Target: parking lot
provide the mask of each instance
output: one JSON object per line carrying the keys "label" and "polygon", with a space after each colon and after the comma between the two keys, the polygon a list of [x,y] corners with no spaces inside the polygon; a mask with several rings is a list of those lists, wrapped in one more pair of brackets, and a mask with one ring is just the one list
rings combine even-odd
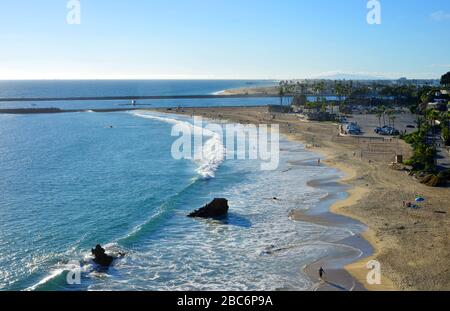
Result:
{"label": "parking lot", "polygon": [[[356,122],[359,126],[364,136],[371,137],[380,137],[382,136],[374,132],[375,128],[380,126],[380,122],[376,114],[355,114],[352,116],[347,118],[349,122]],[[417,126],[416,122],[417,116],[413,114],[409,113],[403,113],[399,114],[395,114],[395,127],[401,134],[405,131],[408,133],[414,132],[417,129],[413,128],[409,128],[408,125]],[[389,118],[386,114],[385,119],[386,125],[389,125]],[[383,118],[381,118],[381,127],[383,124]],[[392,127],[392,121],[391,124]]]}

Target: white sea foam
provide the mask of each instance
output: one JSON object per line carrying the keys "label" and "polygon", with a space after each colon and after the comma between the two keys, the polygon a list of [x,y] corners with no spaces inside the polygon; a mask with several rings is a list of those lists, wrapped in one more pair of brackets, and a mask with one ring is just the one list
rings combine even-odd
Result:
{"label": "white sea foam", "polygon": [[[184,216],[185,212],[181,209],[180,216],[164,224],[163,235],[155,231],[124,243],[133,246],[124,258],[116,262],[111,276],[98,274],[93,270],[89,273],[83,273],[83,282],[87,282],[89,290],[240,290],[311,289],[314,284],[302,273],[300,268],[319,259],[349,254],[352,249],[337,242],[352,235],[352,230],[359,232],[358,227],[323,226],[304,222],[295,222],[286,217],[293,208],[313,209],[318,206],[326,189],[307,187],[307,180],[336,178],[334,170],[312,166],[300,167],[287,164],[295,160],[304,160],[312,155],[307,153],[284,152],[282,164],[279,170],[267,172],[256,170],[259,164],[255,161],[248,161],[227,167],[234,175],[242,172],[250,174],[240,182],[208,193],[205,197],[220,195],[230,199],[231,212],[226,226],[220,222],[202,222],[192,221]],[[175,124],[183,121],[158,115],[147,115],[143,117]],[[133,229],[128,236],[133,235],[161,212],[158,208],[144,224]],[[113,253],[122,243],[122,239],[117,242],[103,245],[108,252]],[[296,145],[284,142],[282,146],[291,151]],[[350,255],[355,257],[362,256],[356,248]],[[211,140],[215,136],[204,130],[203,134]],[[279,200],[272,200],[275,195]]]}
{"label": "white sea foam", "polygon": [[46,284],[46,283],[62,274],[67,269],[61,268],[60,269],[56,269],[49,274],[49,275],[45,277],[40,281],[32,286],[24,290],[27,291],[34,291],[42,285]]}
{"label": "white sea foam", "polygon": [[[35,284],[25,289],[25,291],[35,291],[39,289],[39,287],[44,285],[54,279],[62,275],[64,272],[71,271],[75,268],[79,267],[77,265],[76,267],[73,263],[69,263],[65,264],[61,263],[55,266],[55,267],[50,273]],[[86,272],[90,270],[91,266],[92,265],[83,265],[85,266],[80,266],[80,272]]]}
{"label": "white sea foam", "polygon": [[[313,285],[307,277],[302,274],[300,268],[320,258],[339,255],[351,251],[348,246],[333,243],[349,236],[346,228],[325,226],[291,221],[286,217],[292,208],[298,207],[300,201],[303,207],[318,206],[320,189],[306,187],[306,181],[310,178],[316,178],[320,168],[309,166],[304,175],[294,170],[284,173],[282,170],[262,173],[253,169],[259,165],[255,162],[249,161],[242,164],[246,171],[252,172],[250,178],[235,185],[230,185],[214,192],[230,199],[231,212],[225,225],[219,221],[206,223],[188,220],[183,214],[173,222],[168,222],[164,228],[164,234],[140,239],[139,248],[117,264],[116,268],[124,277],[96,280],[88,290],[201,290],[241,290],[310,289]],[[235,174],[242,169],[231,166]],[[357,249],[351,255],[357,257],[360,253]],[[278,196],[280,200],[273,200],[274,195]],[[334,172],[328,171],[329,176]]]}
{"label": "white sea foam", "polygon": [[224,144],[223,146],[222,138],[219,134],[207,129],[198,127],[187,121],[167,117],[160,114],[144,112],[133,112],[134,116],[165,122],[171,124],[180,124],[180,123],[189,127],[195,132],[200,132],[204,137],[208,138],[204,144],[202,150],[203,154],[192,157],[202,159],[196,162],[200,165],[195,172],[204,179],[214,178],[216,172],[225,159],[226,151]]}
{"label": "white sea foam", "polygon": [[225,90],[220,90],[222,91],[213,92],[212,95],[222,95],[227,91]]}
{"label": "white sea foam", "polygon": [[215,173],[225,158],[225,148],[222,142],[222,137],[217,133],[204,129],[203,131],[204,135],[210,137],[205,143],[202,148],[203,154],[201,164],[197,170],[197,173],[203,178],[207,179],[215,177]]}
{"label": "white sea foam", "polygon": [[[90,251],[78,255],[80,256],[72,255],[74,250],[70,249],[65,252],[65,256],[71,256],[75,258],[74,261],[66,263],[61,262],[55,265],[52,269],[49,274],[44,277],[39,281],[33,285],[25,289],[24,291],[35,291],[49,282],[59,277],[66,272],[72,271],[75,269],[80,269],[79,271],[84,274],[89,275],[96,272],[93,268],[92,260],[93,258]],[[113,242],[103,245],[103,246],[107,253],[115,254],[123,250],[118,246],[117,242]],[[80,258],[82,258],[81,262],[77,263]],[[106,274],[102,273],[101,275],[103,276]],[[77,257],[79,258],[75,259]]]}

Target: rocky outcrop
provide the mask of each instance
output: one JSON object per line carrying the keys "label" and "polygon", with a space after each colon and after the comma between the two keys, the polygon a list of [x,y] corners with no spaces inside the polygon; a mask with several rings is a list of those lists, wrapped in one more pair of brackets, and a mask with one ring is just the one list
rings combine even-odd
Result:
{"label": "rocky outcrop", "polygon": [[114,257],[107,255],[104,248],[103,248],[99,245],[97,245],[96,248],[91,250],[92,254],[93,256],[94,254],[94,262],[99,265],[104,267],[108,267],[113,263],[114,259]]}
{"label": "rocky outcrop", "polygon": [[227,215],[229,209],[228,202],[226,199],[220,198],[216,198],[210,203],[200,209],[195,211],[188,215],[188,217],[210,218],[219,218]]}

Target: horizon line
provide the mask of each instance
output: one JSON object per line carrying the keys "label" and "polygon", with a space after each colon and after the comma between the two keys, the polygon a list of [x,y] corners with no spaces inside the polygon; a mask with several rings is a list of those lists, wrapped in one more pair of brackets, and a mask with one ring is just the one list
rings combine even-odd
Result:
{"label": "horizon line", "polygon": [[315,80],[339,80],[372,81],[381,80],[396,81],[405,78],[408,80],[440,80],[440,77],[432,78],[415,78],[401,77],[397,78],[381,77],[360,77],[362,78],[354,77],[343,78],[339,77],[334,78],[332,77],[321,77],[299,78],[193,78],[195,77],[187,78],[102,78],[92,78],[86,77],[88,78],[12,78],[10,79],[0,78],[0,82],[11,81],[271,81],[275,82],[284,81]]}

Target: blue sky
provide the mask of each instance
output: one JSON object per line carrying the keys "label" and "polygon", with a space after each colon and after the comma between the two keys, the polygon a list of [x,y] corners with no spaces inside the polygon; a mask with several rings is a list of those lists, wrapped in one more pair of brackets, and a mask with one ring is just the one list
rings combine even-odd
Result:
{"label": "blue sky", "polygon": [[66,21],[68,0],[0,0],[0,79],[162,78],[173,79],[179,78],[274,79],[309,78],[339,73],[396,78],[402,76],[413,78],[437,78],[450,69],[450,0],[381,0],[382,25],[369,25],[366,20],[367,0],[126,0],[81,0],[81,25],[69,25]]}

